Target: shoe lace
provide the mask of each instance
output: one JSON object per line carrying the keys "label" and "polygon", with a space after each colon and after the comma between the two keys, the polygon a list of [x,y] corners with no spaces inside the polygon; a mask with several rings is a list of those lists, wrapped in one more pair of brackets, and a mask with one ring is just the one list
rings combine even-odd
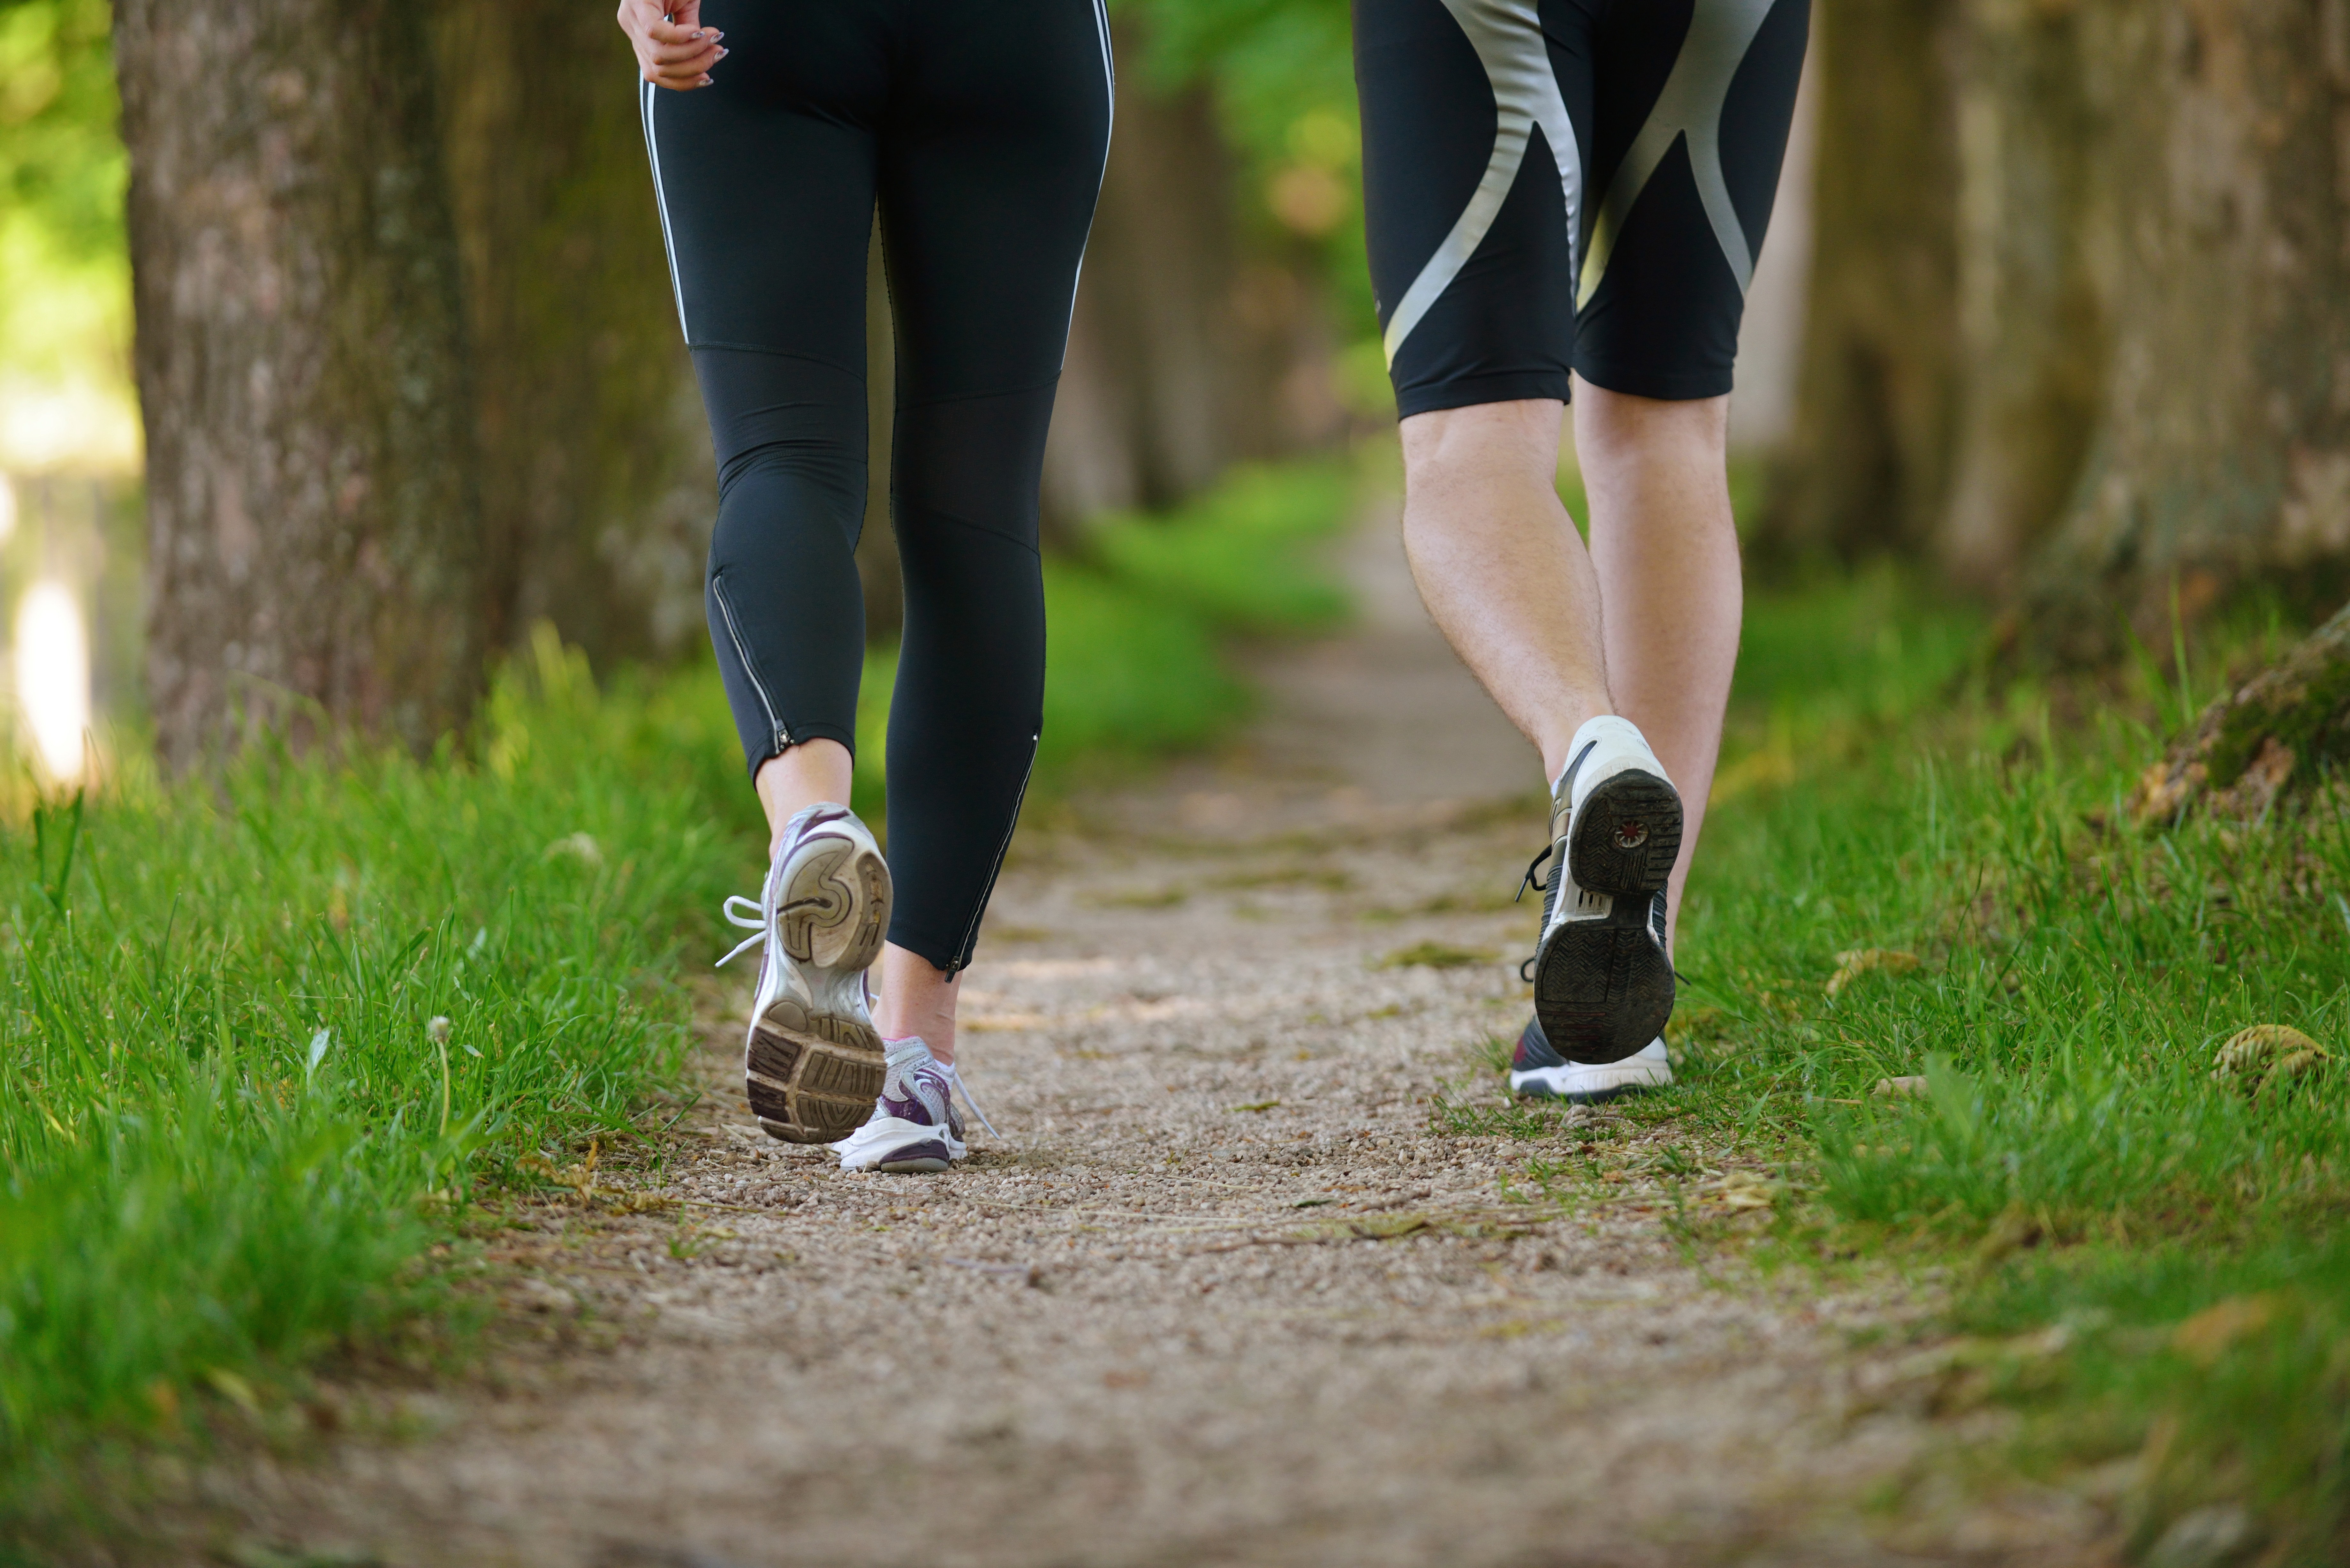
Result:
{"label": "shoe lace", "polygon": [[1513,895],[1513,904],[1521,901],[1525,891],[1544,888],[1545,884],[1536,879],[1535,874],[1546,860],[1551,858],[1555,849],[1555,844],[1546,844],[1543,850],[1533,858],[1523,875],[1521,882]]}
{"label": "shoe lace", "polygon": [[1003,1136],[993,1125],[976,1101],[954,1064],[941,1063],[940,1067],[954,1091],[958,1092],[980,1123],[993,1137],[1003,1140]]}
{"label": "shoe lace", "polygon": [[1534,857],[1527,867],[1513,898],[1513,904],[1522,900],[1524,892],[1532,888],[1541,888],[1544,894],[1543,920],[1538,930],[1538,944],[1535,951],[1523,960],[1518,967],[1518,973],[1522,982],[1531,983],[1533,980],[1532,969],[1540,955],[1539,931],[1548,926],[1551,908],[1550,877],[1537,882],[1536,873],[1555,852],[1555,843],[1550,843]]}
{"label": "shoe lace", "polygon": [[757,899],[742,896],[730,896],[725,899],[723,907],[724,917],[729,924],[738,928],[751,929],[754,934],[741,942],[718,961],[714,967],[723,967],[753,947],[763,945],[767,939],[767,923],[763,907]]}

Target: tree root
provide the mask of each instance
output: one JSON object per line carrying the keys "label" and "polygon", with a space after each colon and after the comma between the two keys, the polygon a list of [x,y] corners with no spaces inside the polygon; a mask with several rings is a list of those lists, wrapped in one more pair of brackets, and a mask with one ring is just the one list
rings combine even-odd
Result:
{"label": "tree root", "polygon": [[2345,607],[2274,664],[2205,710],[2197,722],[2140,779],[2128,806],[2133,820],[2143,826],[2177,823],[2198,805],[2217,816],[2256,819],[2287,794],[2315,784],[2329,763],[2350,756],[2350,607]]}

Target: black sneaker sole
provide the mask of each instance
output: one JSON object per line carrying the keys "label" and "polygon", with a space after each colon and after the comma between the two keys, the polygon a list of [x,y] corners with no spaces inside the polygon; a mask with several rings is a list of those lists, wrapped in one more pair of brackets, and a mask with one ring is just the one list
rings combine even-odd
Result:
{"label": "black sneaker sole", "polygon": [[1669,960],[1649,926],[1650,897],[1618,895],[1607,920],[1572,920],[1561,924],[1539,955],[1534,980],[1535,1013],[1553,1049],[1568,1060],[1596,1064],[1614,1063],[1635,1054],[1660,1034],[1675,1003],[1675,979]]}
{"label": "black sneaker sole", "polygon": [[1567,865],[1574,885],[1589,890],[1619,895],[1653,892],[1665,888],[1679,854],[1684,829],[1682,805],[1676,788],[1664,778],[1644,771],[1628,769],[1596,785],[1575,815],[1567,847]]}

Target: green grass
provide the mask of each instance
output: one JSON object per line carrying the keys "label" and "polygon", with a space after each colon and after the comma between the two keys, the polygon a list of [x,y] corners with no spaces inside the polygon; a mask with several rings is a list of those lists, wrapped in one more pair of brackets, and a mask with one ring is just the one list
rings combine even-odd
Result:
{"label": "green grass", "polygon": [[632,1140],[649,1127],[646,1091],[670,1074],[686,1040],[687,998],[673,977],[720,940],[707,916],[758,853],[755,824],[727,766],[723,707],[693,690],[629,682],[606,696],[550,639],[498,685],[483,724],[478,761],[368,753],[338,763],[256,750],[212,784],[122,778],[97,803],[39,805],[0,837],[0,1041],[9,1084],[0,1114],[0,1516],[69,1503],[73,1469],[109,1444],[169,1433],[198,1389],[270,1388],[314,1356],[412,1316],[446,1282],[421,1263],[483,1187],[517,1179],[519,1159],[564,1158],[591,1138]]}
{"label": "green grass", "polygon": [[[1979,624],[1887,571],[1762,600],[1751,611],[1724,764],[1676,958],[1690,981],[1674,1035],[1690,1067],[1676,1096],[1708,1125],[1807,1168],[1839,1247],[1965,1262],[1949,1330],[2010,1340],[2060,1329],[2061,1349],[2020,1351],[1979,1392],[2031,1414],[2016,1460],[2043,1478],[2126,1454],[2142,1456],[2123,1514],[2137,1550],[2199,1506],[2241,1508],[2277,1563],[2338,1562],[2350,1541],[2350,1250],[2335,1236],[2350,1203],[2350,822],[2338,799],[2250,825],[2194,820],[2171,832],[2132,828],[2121,802],[2178,716],[2221,685],[2219,653],[2178,681],[2147,662],[2122,677],[2055,688],[1993,680],[1977,662]],[[2211,1075],[2219,1044],[2250,1023],[2292,1024],[2335,1053],[2324,1070],[2256,1094]],[[1866,949],[1918,961],[1853,968],[1832,993],[1845,955]],[[1874,1094],[1882,1079],[1925,1077],[1922,1096]],[[1763,1249],[1803,1243],[1803,1229],[1784,1223]]]}

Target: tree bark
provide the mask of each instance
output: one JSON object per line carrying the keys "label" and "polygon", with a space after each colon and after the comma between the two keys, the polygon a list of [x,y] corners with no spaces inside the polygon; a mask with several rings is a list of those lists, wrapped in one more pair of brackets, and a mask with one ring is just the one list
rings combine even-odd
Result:
{"label": "tree bark", "polygon": [[2106,328],[2086,242],[2095,116],[2086,96],[2084,8],[2074,0],[1973,0],[1967,16],[1957,114],[1960,407],[1950,500],[1937,533],[1936,552],[1951,580],[1991,597],[2012,597],[2026,556],[2053,531],[2071,495],[2093,431],[2103,379]]}
{"label": "tree bark", "polygon": [[1819,163],[1815,173],[1814,257],[1794,433],[1773,483],[1759,541],[1765,549],[1793,555],[1927,549],[1947,504],[1958,383],[1958,277],[1955,57],[1961,0],[1816,0],[1815,48],[1819,51]]}
{"label": "tree bark", "polygon": [[2261,815],[2287,790],[2319,781],[2327,766],[2350,757],[2350,607],[2345,607],[2275,665],[2207,709],[2192,730],[2142,777],[2130,808],[2141,826],[2170,822],[2199,804],[2219,815],[2251,818]]}
{"label": "tree bark", "polygon": [[163,761],[177,767],[273,725],[295,738],[348,724],[422,746],[465,717],[481,679],[486,600],[457,257],[435,143],[430,47],[421,10],[391,0],[120,0],[115,42],[131,174],[128,210],[137,325],[135,365],[147,431],[150,547],[149,691]]}
{"label": "tree bark", "polygon": [[2094,0],[2085,8],[2087,91],[2102,122],[2088,243],[2098,261],[2112,337],[2101,407],[2074,502],[2030,576],[2033,626],[2058,654],[2095,659],[2113,649],[2126,618],[2144,638],[2165,642],[2173,607],[2188,620],[2255,577],[2278,586],[2305,607],[2328,608],[2350,590],[2350,19],[2344,0]]}
{"label": "tree bark", "polygon": [[649,176],[633,61],[608,8],[557,0],[513,0],[498,5],[442,4],[435,26],[443,143],[464,272],[476,398],[494,647],[507,644],[544,618],[600,665],[620,658],[672,655],[698,644],[702,633],[702,576],[714,506],[711,452],[689,358],[682,344]]}

